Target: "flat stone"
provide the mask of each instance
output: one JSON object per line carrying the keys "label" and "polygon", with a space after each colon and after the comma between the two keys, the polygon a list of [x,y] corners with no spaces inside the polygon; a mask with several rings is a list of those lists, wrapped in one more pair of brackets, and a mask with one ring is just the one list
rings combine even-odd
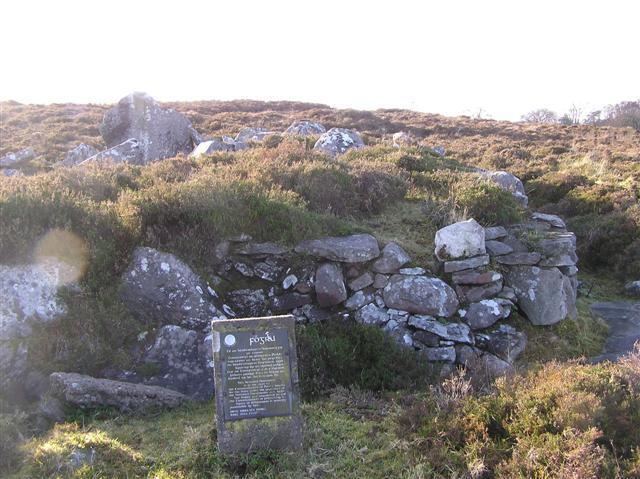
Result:
{"label": "flat stone", "polygon": [[293,292],[289,292],[271,299],[271,308],[277,312],[287,312],[313,302],[311,296]]}
{"label": "flat stone", "polygon": [[468,220],[455,223],[440,229],[436,232],[435,239],[435,255],[441,261],[447,261],[475,256],[485,254],[485,243],[484,228],[477,223],[473,218]]}
{"label": "flat stone", "polygon": [[305,241],[295,247],[295,252],[328,259],[328,260],[349,263],[366,262],[378,257],[380,253],[377,241],[374,237],[368,234],[358,234],[344,237],[329,237],[321,239]]}
{"label": "flat stone", "polygon": [[398,272],[399,274],[412,276],[423,275],[426,273],[426,269],[419,267],[414,267],[412,268],[401,268]]}
{"label": "flat stone", "polygon": [[452,261],[446,261],[444,264],[444,273],[451,273],[468,269],[472,269],[477,268],[488,265],[490,257],[485,254],[477,257],[460,260]]}
{"label": "flat stone", "polygon": [[423,330],[416,330],[413,334],[414,341],[416,341],[423,345],[427,347],[438,347],[440,343],[440,336],[431,332]]}
{"label": "flat stone", "polygon": [[502,290],[503,284],[502,279],[494,282],[482,285],[476,286],[456,285],[455,290],[461,302],[468,303],[476,302],[496,296]]}
{"label": "flat stone", "polygon": [[428,361],[435,362],[449,362],[453,363],[456,359],[456,352],[454,346],[450,346],[446,347],[426,347],[421,350],[421,352],[425,357]]}
{"label": "flat stone", "polygon": [[252,256],[260,256],[281,255],[287,253],[289,249],[277,244],[268,242],[262,243],[247,242],[240,245],[236,250],[237,254]]}
{"label": "flat stone", "polygon": [[187,397],[179,392],[156,386],[150,386],[96,378],[75,373],[66,373],[58,372],[50,375],[50,394],[68,406],[84,409],[93,409],[107,407],[113,407],[123,412],[140,412],[151,409],[160,408],[173,408],[179,406],[187,401]]}
{"label": "flat stone", "polygon": [[565,229],[566,225],[564,221],[559,216],[550,214],[546,214],[538,212],[534,212],[531,217],[533,220],[545,222],[556,228]]}
{"label": "flat stone", "polygon": [[505,255],[496,257],[496,261],[501,264],[508,265],[535,265],[539,263],[541,259],[540,253],[534,252],[528,253],[512,253]]}
{"label": "flat stone", "polygon": [[381,257],[374,262],[372,266],[372,270],[377,273],[385,273],[383,274],[395,273],[400,268],[412,260],[411,259],[404,249],[400,247],[397,243],[389,242],[382,250]]}
{"label": "flat stone", "polygon": [[614,361],[634,351],[634,346],[640,339],[640,302],[605,302],[595,303],[591,305],[591,311],[606,322],[609,327],[609,335],[605,343],[602,354],[593,359],[594,362],[605,361],[605,360]]}
{"label": "flat stone", "polygon": [[502,274],[495,271],[480,272],[471,270],[457,272],[452,274],[452,282],[456,284],[475,285],[481,285],[495,282],[502,279]]}
{"label": "flat stone", "polygon": [[437,335],[443,339],[464,343],[473,344],[473,339],[470,328],[465,323],[442,323],[430,316],[420,315],[414,315],[409,318],[408,324],[414,328],[423,330]]}
{"label": "flat stone", "polygon": [[350,289],[354,291],[358,291],[363,289],[373,284],[374,280],[373,275],[369,272],[367,272],[354,279],[348,283]]}
{"label": "flat stone", "polygon": [[388,285],[383,290],[384,301],[388,307],[414,313],[448,317],[452,316],[456,312],[458,305],[458,300],[452,288],[440,279],[421,276],[394,275],[390,280]]}
{"label": "flat stone", "polygon": [[497,226],[493,227],[488,227],[484,228],[485,234],[485,241],[496,240],[507,236],[507,232],[505,228],[501,226]]}
{"label": "flat stone", "polygon": [[495,240],[491,240],[485,242],[487,252],[492,256],[496,256],[505,255],[513,252],[513,248],[506,244]]}

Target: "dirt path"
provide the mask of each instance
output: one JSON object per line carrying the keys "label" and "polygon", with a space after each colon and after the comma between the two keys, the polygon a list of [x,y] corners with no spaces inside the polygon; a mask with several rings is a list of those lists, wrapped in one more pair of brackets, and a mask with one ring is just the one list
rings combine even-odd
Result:
{"label": "dirt path", "polygon": [[601,318],[609,325],[610,333],[604,347],[603,353],[592,360],[595,362],[607,360],[615,361],[621,356],[631,351],[635,342],[640,340],[640,302],[602,302],[592,304],[591,307],[592,312]]}

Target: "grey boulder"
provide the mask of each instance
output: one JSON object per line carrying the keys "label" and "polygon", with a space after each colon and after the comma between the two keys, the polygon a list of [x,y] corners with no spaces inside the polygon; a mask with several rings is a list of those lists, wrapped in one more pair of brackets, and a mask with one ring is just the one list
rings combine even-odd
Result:
{"label": "grey boulder", "polygon": [[518,203],[525,207],[528,205],[528,198],[521,180],[514,175],[505,171],[488,171],[482,173],[482,175],[493,182],[501,188],[511,193]]}
{"label": "grey boulder", "polygon": [[8,153],[0,158],[0,167],[4,168],[8,168],[17,166],[32,159],[36,156],[34,151],[30,148],[26,148],[16,152],[12,152]]}
{"label": "grey boulder", "polygon": [[527,342],[527,338],[525,333],[517,330],[510,325],[502,324],[495,330],[489,333],[488,347],[489,351],[501,359],[512,364],[525,349]]}
{"label": "grey boulder", "polygon": [[470,304],[467,308],[459,311],[459,314],[472,330],[476,330],[486,328],[491,326],[499,320],[507,318],[510,315],[512,303],[506,300],[500,298],[482,300],[478,302]]}
{"label": "grey boulder", "polygon": [[296,120],[285,130],[284,135],[289,136],[315,136],[320,135],[326,132],[326,128],[322,124],[315,122],[311,120]]}
{"label": "grey boulder", "polygon": [[350,149],[356,148],[356,149],[364,147],[364,143],[359,135],[356,131],[342,128],[332,128],[321,136],[314,145],[314,150],[322,152],[334,157],[344,153]]}
{"label": "grey boulder", "polygon": [[470,344],[473,344],[473,339],[470,328],[465,323],[442,323],[430,316],[420,315],[415,315],[409,317],[408,324],[416,329],[429,332],[438,336],[444,340]]}
{"label": "grey boulder", "polygon": [[513,266],[507,270],[505,276],[506,284],[513,289],[517,297],[519,306],[533,325],[551,325],[576,314],[576,291],[573,286],[570,278],[564,275],[556,268],[545,269],[534,266]]}
{"label": "grey boulder", "polygon": [[394,242],[389,242],[382,250],[382,255],[372,264],[372,270],[377,273],[387,274],[396,272],[399,269],[406,264],[411,261],[411,259],[404,249]]}
{"label": "grey boulder", "polygon": [[106,144],[110,148],[133,138],[138,139],[140,152],[140,162],[144,164],[154,161],[175,156],[180,153],[188,154],[193,150],[194,146],[200,143],[201,139],[187,118],[181,114],[171,109],[164,109],[151,97],[144,93],[136,92],[121,99],[116,106],[106,112],[99,130]]}
{"label": "grey boulder", "polygon": [[123,276],[120,292],[121,299],[135,315],[147,321],[155,321],[161,324],[173,324],[196,330],[205,328],[218,312],[213,297],[209,292],[206,284],[184,263],[173,255],[145,247],[139,247],[134,250],[132,261]]}
{"label": "grey boulder", "polygon": [[449,225],[437,231],[435,237],[435,255],[441,261],[447,261],[483,255],[486,253],[485,246],[485,235],[484,228],[473,219],[470,219]]}
{"label": "grey boulder", "polygon": [[456,312],[458,305],[458,299],[453,289],[443,281],[437,278],[418,276],[394,275],[383,290],[384,301],[388,307],[413,313],[446,317],[450,317]]}
{"label": "grey boulder", "polygon": [[360,309],[356,312],[355,317],[356,321],[362,324],[371,325],[383,325],[389,321],[389,316],[387,310],[370,303],[366,305]]}
{"label": "grey boulder", "polygon": [[347,299],[347,292],[342,271],[340,267],[332,263],[325,263],[317,267],[315,279],[315,290],[318,303],[321,307],[329,307],[339,304]]}

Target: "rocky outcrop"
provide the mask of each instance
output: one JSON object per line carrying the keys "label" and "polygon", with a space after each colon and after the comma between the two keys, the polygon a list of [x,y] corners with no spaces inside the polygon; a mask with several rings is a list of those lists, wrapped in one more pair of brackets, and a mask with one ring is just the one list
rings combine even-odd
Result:
{"label": "rocky outcrop", "polygon": [[173,255],[144,247],[135,248],[132,260],[123,277],[120,293],[122,300],[134,314],[144,320],[161,324],[173,324],[192,329],[204,329],[213,318],[224,314],[215,306],[216,297],[215,292],[206,284],[184,263]]}
{"label": "rocky outcrop", "polygon": [[150,386],[106,379],[100,379],[75,373],[66,373],[58,372],[50,375],[50,394],[68,406],[84,409],[92,409],[108,407],[115,408],[123,412],[141,412],[158,408],[173,408],[179,406],[187,401],[187,397],[180,393],[172,390],[156,386]]}
{"label": "rocky outcrop", "polygon": [[355,148],[362,148],[365,146],[360,136],[356,131],[342,128],[332,128],[321,136],[314,145],[314,149],[333,157],[345,153],[347,150]]}
{"label": "rocky outcrop", "polygon": [[304,137],[311,136],[316,136],[321,135],[326,132],[326,128],[322,124],[309,120],[296,120],[285,130],[284,135],[289,136],[300,136]]}
{"label": "rocky outcrop", "polygon": [[154,161],[175,156],[180,153],[188,154],[202,141],[187,118],[174,110],[162,108],[153,98],[144,93],[136,92],[121,99],[116,106],[106,112],[99,130],[108,148],[112,148],[131,139],[137,140],[140,153],[138,160],[141,165]]}

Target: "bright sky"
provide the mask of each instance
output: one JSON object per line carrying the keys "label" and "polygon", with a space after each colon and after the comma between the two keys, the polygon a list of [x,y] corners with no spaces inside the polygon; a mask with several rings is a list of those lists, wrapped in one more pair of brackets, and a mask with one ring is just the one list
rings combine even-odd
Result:
{"label": "bright sky", "polygon": [[145,91],[159,100],[249,99],[310,101],[361,109],[396,107],[449,115],[482,113],[496,119],[519,119],[524,112],[543,107],[563,113],[574,103],[588,111],[614,102],[640,99],[640,3],[636,0],[579,1],[567,0],[439,0],[347,1],[322,0],[148,1],[3,0],[0,4],[0,53],[1,59],[0,100],[12,99],[27,103],[77,102],[112,103],[133,90]]}

